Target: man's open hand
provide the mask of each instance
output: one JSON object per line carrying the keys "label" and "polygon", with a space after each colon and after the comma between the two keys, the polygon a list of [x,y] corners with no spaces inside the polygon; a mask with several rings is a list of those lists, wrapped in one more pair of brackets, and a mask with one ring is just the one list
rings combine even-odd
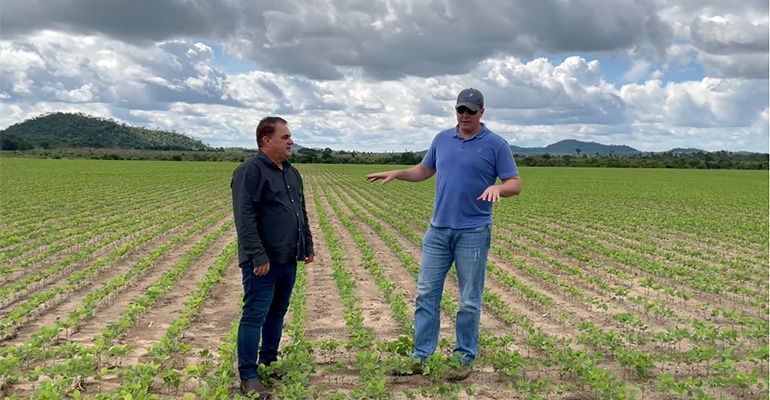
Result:
{"label": "man's open hand", "polygon": [[499,202],[501,197],[501,187],[497,185],[492,185],[487,188],[482,194],[482,195],[477,198],[477,200],[482,201],[487,201],[495,203]]}
{"label": "man's open hand", "polygon": [[396,178],[396,171],[389,171],[391,172],[386,172],[376,173],[370,174],[365,177],[368,180],[373,182],[378,180],[382,180],[382,184],[384,184]]}

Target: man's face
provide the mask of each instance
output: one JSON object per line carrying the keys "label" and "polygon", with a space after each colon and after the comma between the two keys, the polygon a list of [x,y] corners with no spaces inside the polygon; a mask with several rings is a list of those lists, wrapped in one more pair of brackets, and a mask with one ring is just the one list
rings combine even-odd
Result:
{"label": "man's face", "polygon": [[460,129],[464,131],[471,131],[475,130],[479,126],[481,118],[484,112],[483,107],[474,112],[467,107],[463,106],[459,106],[455,108],[456,112],[457,122]]}
{"label": "man's face", "polygon": [[268,151],[274,156],[282,160],[287,160],[291,155],[291,148],[294,143],[291,137],[291,133],[288,127],[284,124],[279,123],[275,125],[275,130],[272,136],[265,138],[265,144]]}

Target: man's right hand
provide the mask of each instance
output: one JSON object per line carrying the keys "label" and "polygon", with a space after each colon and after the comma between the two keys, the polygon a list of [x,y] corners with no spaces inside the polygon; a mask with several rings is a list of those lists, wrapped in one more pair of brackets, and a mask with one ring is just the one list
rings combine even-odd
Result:
{"label": "man's right hand", "polygon": [[269,262],[257,267],[253,267],[253,273],[257,276],[264,276],[268,274],[270,267],[270,266]]}
{"label": "man's right hand", "polygon": [[365,178],[368,180],[373,182],[378,180],[382,180],[382,185],[396,178],[398,171],[389,171],[387,172],[375,173],[367,175]]}

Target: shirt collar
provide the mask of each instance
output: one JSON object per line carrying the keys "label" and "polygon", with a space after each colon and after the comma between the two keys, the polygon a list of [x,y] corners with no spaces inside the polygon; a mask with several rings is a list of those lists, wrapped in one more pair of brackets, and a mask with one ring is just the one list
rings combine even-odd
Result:
{"label": "shirt collar", "polygon": [[481,129],[478,133],[469,139],[464,139],[463,137],[459,135],[459,125],[460,124],[456,125],[454,132],[453,137],[455,137],[466,140],[472,140],[477,138],[480,139],[484,137],[489,131],[486,126],[484,122],[480,123],[482,128]]}
{"label": "shirt collar", "polygon": [[[269,167],[272,167],[278,169],[278,165],[274,162],[268,157],[260,150],[259,152],[258,150],[257,158],[262,162]],[[281,163],[283,167],[286,167],[292,165],[287,161],[285,161]]]}

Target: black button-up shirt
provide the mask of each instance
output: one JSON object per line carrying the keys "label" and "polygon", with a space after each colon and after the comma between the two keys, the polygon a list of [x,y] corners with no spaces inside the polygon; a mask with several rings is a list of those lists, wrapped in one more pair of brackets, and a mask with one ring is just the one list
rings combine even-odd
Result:
{"label": "black button-up shirt", "polygon": [[303,260],[308,255],[314,253],[312,235],[310,231],[306,210],[301,174],[288,161],[282,162],[282,170],[262,152],[244,161],[233,173],[231,184],[234,216],[238,239],[238,252],[239,264],[251,260],[255,267],[269,262],[282,264]]}

